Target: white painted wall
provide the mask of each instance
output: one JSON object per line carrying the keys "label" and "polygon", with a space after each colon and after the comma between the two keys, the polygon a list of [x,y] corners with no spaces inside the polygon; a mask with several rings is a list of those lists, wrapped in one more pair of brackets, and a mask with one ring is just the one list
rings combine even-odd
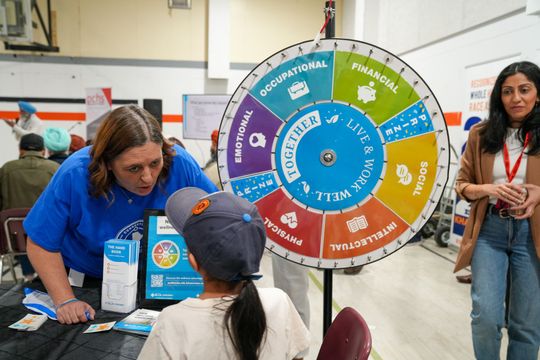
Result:
{"label": "white painted wall", "polygon": [[[247,68],[285,47],[304,40],[313,38],[324,21],[324,1],[304,0],[291,0],[285,3],[265,0],[235,0],[193,1],[191,10],[169,10],[164,0],[54,0],[51,5],[56,19],[55,34],[60,53],[46,53],[5,50],[0,41],[0,97],[28,97],[83,98],[86,87],[111,87],[113,99],[137,99],[141,105],[144,98],[163,99],[163,114],[182,114],[181,98],[183,94],[217,94],[232,93],[248,71],[234,69]],[[217,9],[222,21],[230,22],[230,31],[218,39],[218,45],[227,40],[225,48],[230,48],[231,70],[223,69],[226,74],[218,74],[220,79],[209,79],[206,66],[221,56],[213,52],[215,42],[209,39],[208,32],[214,27],[220,30],[220,24],[210,19],[209,12],[214,4],[227,4],[227,15]],[[0,165],[18,156],[17,145],[8,126],[0,123]],[[185,144],[202,166],[209,157],[209,142],[186,140]],[[38,111],[65,112],[84,112],[84,105],[52,104],[37,104]],[[146,63],[181,62],[186,65],[111,66],[102,63],[117,59]],[[164,123],[164,133],[181,138],[181,125],[177,123]],[[37,57],[30,61],[11,61],[8,57],[33,54]],[[73,56],[76,61],[98,65],[78,65],[71,62],[56,64],[55,59],[68,59]],[[68,121],[54,122],[46,121],[45,126],[57,125],[68,128],[75,124]],[[0,103],[0,111],[17,110],[16,103]],[[341,17],[342,0],[337,0],[337,17]],[[35,30],[36,41],[45,42],[39,30]],[[41,10],[46,10],[46,0],[38,0]],[[336,35],[341,35],[341,23],[336,23]],[[84,125],[73,129],[84,134]],[[34,10],[34,21],[38,21]]]}
{"label": "white painted wall", "polygon": [[[486,64],[499,64],[503,67],[516,60],[528,60],[540,65],[540,44],[537,40],[540,36],[540,16],[532,15],[526,15],[525,9],[499,20],[424,47],[402,54],[401,57],[419,73],[429,85],[439,101],[444,111],[450,112],[457,111],[467,113],[466,108],[468,92],[467,73]],[[450,142],[458,150],[466,139],[466,134],[462,126],[449,127]],[[462,238],[451,230],[450,246],[455,247]],[[464,215],[464,203],[460,202],[454,210],[458,214]],[[459,165],[451,166],[450,179],[453,180]],[[454,198],[454,194],[451,190],[445,194]],[[454,183],[449,183],[450,190]],[[462,122],[467,121],[463,117]]]}
{"label": "white painted wall", "polygon": [[[0,61],[0,97],[41,97],[64,98],[85,98],[85,87],[112,87],[112,99],[136,99],[142,107],[142,98],[163,99],[163,114],[182,114],[182,95],[212,93],[232,94],[238,85],[250,71],[244,70],[231,70],[229,81],[209,80],[205,69],[184,67],[183,68],[146,66],[75,65]],[[0,124],[0,165],[18,157],[18,145],[11,133],[11,128],[4,124]],[[185,140],[186,147],[201,165],[205,164],[209,157],[209,141]],[[52,112],[85,112],[84,104],[35,104],[39,111]],[[59,126],[67,129],[75,125],[72,132],[86,137],[86,124],[79,125],[74,121],[44,121],[44,126]],[[164,123],[164,134],[182,139],[182,123]],[[19,111],[15,103],[0,103],[0,109],[4,111]]]}
{"label": "white painted wall", "polygon": [[343,0],[342,23],[342,29],[343,37],[363,41],[364,39],[364,30],[365,26],[364,21],[365,17],[366,5],[364,0]]}
{"label": "white painted wall", "polygon": [[494,21],[502,16],[525,8],[527,0],[449,0],[364,0],[366,4],[365,31],[365,40],[395,53],[399,53],[441,40],[452,34],[457,34],[490,21]]}
{"label": "white painted wall", "polygon": [[[1,60],[0,65],[0,96],[21,97],[52,97],[83,98],[85,87],[112,87],[113,99],[138,99],[142,105],[142,98],[163,99],[163,114],[182,114],[181,95],[192,93],[232,93],[249,70],[231,70],[230,80],[210,80],[201,65],[169,66],[132,66],[57,64],[38,61],[31,62],[7,61]],[[463,111],[465,82],[465,69],[476,64],[516,56],[540,63],[540,33],[540,17],[536,15],[526,15],[524,7],[517,15],[514,9],[521,5],[521,1],[512,1],[507,5],[511,15],[435,43],[406,52],[396,53],[422,76],[437,97],[444,111]],[[8,126],[0,124],[0,164],[17,157],[17,145]],[[343,3],[347,10],[359,14],[365,11],[364,24],[374,24],[373,11],[385,14],[381,9],[383,2],[376,7],[371,0],[354,1],[348,0]],[[202,165],[209,156],[208,143],[186,140],[188,149]],[[84,112],[84,105],[54,104],[35,104],[39,111],[65,111]],[[347,35],[361,36],[358,20],[348,18],[346,29]],[[181,138],[181,126],[177,123],[164,123],[164,132]],[[379,26],[373,31],[364,33],[368,37],[380,31],[389,17],[381,16],[378,20]],[[450,129],[451,143],[460,142],[460,129],[455,127]],[[67,121],[56,122],[46,121],[45,126],[55,125],[69,128],[76,123]],[[16,110],[15,103],[0,103],[0,110]],[[73,128],[73,132],[85,135],[84,125]],[[429,22],[416,24],[417,27],[432,26]],[[406,29],[406,33],[415,33],[419,29]],[[431,19],[435,19],[441,14],[432,14]],[[491,0],[481,2],[488,6]]]}
{"label": "white painted wall", "polygon": [[[500,20],[419,49],[398,55],[421,75],[436,96],[444,112],[464,111],[467,98],[466,69],[481,64],[506,59],[517,58],[523,60],[527,60],[540,64],[540,43],[534,39],[540,39],[540,16],[526,15],[524,10],[519,13]],[[457,150],[466,139],[461,126],[449,127],[450,142]],[[456,167],[452,167],[450,180],[454,174]]]}

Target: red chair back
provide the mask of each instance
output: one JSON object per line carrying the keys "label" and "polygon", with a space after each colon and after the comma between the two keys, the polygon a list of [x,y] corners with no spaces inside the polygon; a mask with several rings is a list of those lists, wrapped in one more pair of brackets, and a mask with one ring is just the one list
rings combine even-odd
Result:
{"label": "red chair back", "polygon": [[367,360],[371,351],[372,343],[371,335],[367,324],[363,318],[357,311],[350,307],[346,307],[339,312],[329,328],[324,338],[316,360],[333,360],[337,359],[344,360]]}

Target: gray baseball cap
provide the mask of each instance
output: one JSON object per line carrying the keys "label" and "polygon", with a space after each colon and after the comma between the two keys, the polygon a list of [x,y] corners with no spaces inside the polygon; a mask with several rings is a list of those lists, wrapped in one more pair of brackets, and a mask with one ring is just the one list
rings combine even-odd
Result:
{"label": "gray baseball cap", "polygon": [[172,226],[184,237],[189,251],[193,254],[199,265],[215,278],[227,281],[236,281],[259,278],[258,271],[266,240],[266,235],[263,221],[255,205],[244,199],[231,193],[222,191],[209,194],[198,188],[188,187],[177,191],[170,196],[165,207],[165,212]]}

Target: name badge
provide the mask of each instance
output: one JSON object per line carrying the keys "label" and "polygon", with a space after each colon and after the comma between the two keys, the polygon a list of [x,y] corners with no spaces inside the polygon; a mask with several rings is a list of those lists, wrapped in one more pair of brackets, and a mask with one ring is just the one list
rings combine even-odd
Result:
{"label": "name badge", "polygon": [[70,269],[68,277],[68,280],[71,286],[79,287],[83,287],[84,280],[85,274],[77,271],[73,269]]}

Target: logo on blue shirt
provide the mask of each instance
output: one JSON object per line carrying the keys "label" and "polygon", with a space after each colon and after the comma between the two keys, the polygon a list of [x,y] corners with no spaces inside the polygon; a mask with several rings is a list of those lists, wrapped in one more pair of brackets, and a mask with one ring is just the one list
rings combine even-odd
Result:
{"label": "logo on blue shirt", "polygon": [[117,239],[140,240],[142,239],[144,226],[143,220],[139,220],[130,224],[123,228],[117,233],[116,237]]}

